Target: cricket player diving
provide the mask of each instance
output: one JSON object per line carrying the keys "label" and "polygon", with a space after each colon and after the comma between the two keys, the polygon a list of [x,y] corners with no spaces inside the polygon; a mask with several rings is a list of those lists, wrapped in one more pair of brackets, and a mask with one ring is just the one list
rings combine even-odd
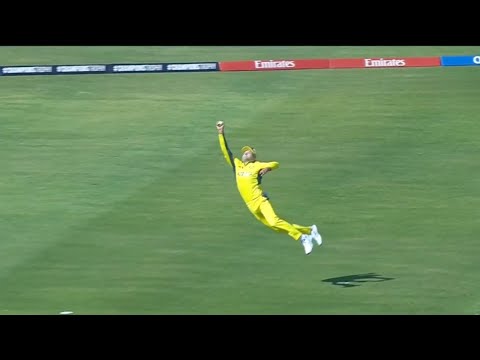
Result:
{"label": "cricket player diving", "polygon": [[275,231],[287,234],[296,241],[300,241],[303,246],[306,256],[312,252],[314,246],[313,239],[318,245],[322,245],[322,238],[319,233],[316,225],[308,226],[304,226],[290,223],[277,216],[266,193],[262,189],[261,184],[263,176],[269,172],[278,168],[279,162],[261,162],[256,159],[256,150],[250,146],[245,146],[241,148],[242,155],[242,159],[235,158],[229,148],[224,133],[225,125],[223,121],[217,121],[216,126],[221,150],[228,164],[232,167],[235,177],[237,188],[247,207],[256,218],[265,225]]}

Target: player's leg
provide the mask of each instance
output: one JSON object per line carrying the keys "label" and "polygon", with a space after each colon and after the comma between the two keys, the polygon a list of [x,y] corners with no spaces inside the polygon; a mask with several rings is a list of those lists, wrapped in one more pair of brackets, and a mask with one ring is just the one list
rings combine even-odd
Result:
{"label": "player's leg", "polygon": [[277,232],[282,232],[282,230],[276,228],[272,228],[260,210],[260,208],[256,208],[258,209],[250,209],[251,213],[253,214],[255,218],[268,227],[273,230]]}
{"label": "player's leg", "polygon": [[303,234],[291,224],[284,220],[278,217],[273,208],[269,200],[265,200],[260,204],[259,208],[262,215],[266,220],[269,227],[286,233],[290,236],[295,240],[299,240]]}
{"label": "player's leg", "polygon": [[264,199],[261,203],[259,207],[261,212],[266,220],[269,227],[273,229],[277,229],[286,233],[295,240],[300,240],[304,248],[307,255],[312,251],[313,245],[312,241],[314,236],[308,234],[304,234],[288,222],[280,218],[275,212],[269,200]]}
{"label": "player's leg", "polygon": [[307,226],[304,226],[296,224],[292,224],[293,228],[294,227],[302,233],[305,234],[311,234],[312,228]]}
{"label": "player's leg", "polygon": [[292,224],[294,227],[304,234],[308,234],[313,236],[313,237],[319,246],[320,245],[322,244],[322,238],[320,234],[316,225],[313,225],[309,227],[296,224]]}

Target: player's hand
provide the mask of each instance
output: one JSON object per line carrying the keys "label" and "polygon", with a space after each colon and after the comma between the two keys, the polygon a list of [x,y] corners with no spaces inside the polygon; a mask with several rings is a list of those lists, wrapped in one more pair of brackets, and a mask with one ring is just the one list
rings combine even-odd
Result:
{"label": "player's hand", "polygon": [[216,126],[217,129],[219,134],[223,134],[224,132],[224,127],[225,125],[223,121],[217,121]]}
{"label": "player's hand", "polygon": [[267,167],[267,168],[260,169],[259,174],[259,175],[263,176],[264,175],[270,171],[271,171],[271,168]]}

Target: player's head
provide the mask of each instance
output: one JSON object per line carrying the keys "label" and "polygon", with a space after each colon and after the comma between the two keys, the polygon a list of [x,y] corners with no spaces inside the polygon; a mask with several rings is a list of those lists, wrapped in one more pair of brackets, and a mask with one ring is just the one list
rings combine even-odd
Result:
{"label": "player's head", "polygon": [[256,151],[253,147],[249,146],[245,146],[241,148],[242,156],[242,161],[244,162],[248,162],[255,161],[256,159]]}

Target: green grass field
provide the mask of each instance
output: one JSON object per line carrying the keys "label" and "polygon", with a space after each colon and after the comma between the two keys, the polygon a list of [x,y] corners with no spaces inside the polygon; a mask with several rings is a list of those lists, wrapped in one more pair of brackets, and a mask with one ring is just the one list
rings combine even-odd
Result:
{"label": "green grass field", "polygon": [[[478,164],[478,140],[480,136],[480,68],[470,67],[431,68],[323,70],[261,72],[0,77],[0,168],[0,314],[56,314],[66,310],[81,314],[480,314],[479,212],[480,206],[480,172]],[[314,58],[465,55],[478,54],[479,48],[449,47],[1,47],[0,65],[215,61],[290,58]],[[285,235],[276,233],[256,221],[243,204],[219,148],[214,122],[225,120],[227,140],[237,156],[245,143],[256,147],[261,161],[279,160],[280,169],[266,175],[264,185],[278,214],[286,220],[306,225],[317,224],[325,242],[306,257],[300,244]]]}

